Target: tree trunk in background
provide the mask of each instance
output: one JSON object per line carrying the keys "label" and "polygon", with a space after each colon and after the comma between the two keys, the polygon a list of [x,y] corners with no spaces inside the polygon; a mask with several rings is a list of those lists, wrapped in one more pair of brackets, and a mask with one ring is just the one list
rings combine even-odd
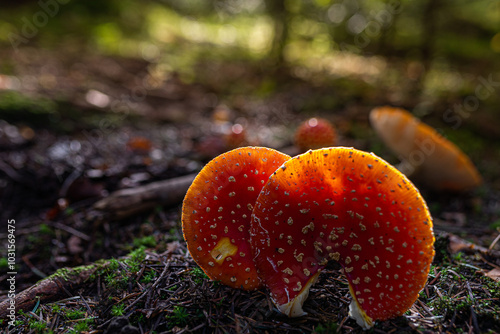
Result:
{"label": "tree trunk in background", "polygon": [[408,91],[408,96],[412,96],[420,100],[421,94],[424,88],[426,76],[431,67],[435,51],[436,34],[438,30],[437,24],[438,16],[438,12],[442,4],[442,0],[429,0],[423,5],[421,19],[421,23],[423,28],[422,37],[422,41],[419,49],[421,54],[420,55],[421,64],[419,69],[418,67],[413,69],[414,73],[411,79]]}
{"label": "tree trunk in background", "polygon": [[422,74],[416,82],[416,88],[419,94],[422,90],[426,75],[430,69],[434,55],[437,30],[438,11],[442,5],[442,0],[428,0],[423,9],[422,15],[423,37],[423,42],[421,46],[421,57],[423,68]]}
{"label": "tree trunk in background", "polygon": [[422,60],[426,73],[429,69],[432,61],[435,43],[436,34],[437,30],[437,17],[438,11],[441,6],[441,0],[428,0],[425,6],[422,14],[423,36],[423,43],[421,48],[422,54]]}
{"label": "tree trunk in background", "polygon": [[382,56],[386,57],[390,57],[395,54],[394,41],[396,33],[396,29],[395,29],[397,22],[400,17],[401,11],[392,14],[391,21],[386,26],[381,29],[381,33],[378,39],[375,53]]}
{"label": "tree trunk in background", "polygon": [[284,1],[266,0],[265,1],[266,8],[269,15],[274,21],[274,35],[269,57],[275,67],[279,68],[284,65],[285,61],[284,56],[284,50],[288,40],[289,30],[289,14],[286,8]]}

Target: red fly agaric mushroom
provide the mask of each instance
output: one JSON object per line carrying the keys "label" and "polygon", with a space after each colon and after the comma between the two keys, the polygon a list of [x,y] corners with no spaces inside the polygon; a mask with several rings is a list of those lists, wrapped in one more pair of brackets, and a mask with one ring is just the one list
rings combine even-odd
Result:
{"label": "red fly agaric mushroom", "polygon": [[230,129],[225,133],[224,138],[225,143],[228,148],[232,149],[243,146],[246,144],[248,145],[246,131],[242,125],[237,123],[233,125],[232,125]]}
{"label": "red fly agaric mushroom", "polygon": [[377,133],[391,150],[397,154],[402,161],[399,169],[408,176],[417,178],[427,185],[437,190],[464,191],[472,189],[481,184],[482,178],[468,157],[455,145],[443,137],[431,127],[421,122],[404,109],[389,107],[374,108],[370,114],[370,122]]}
{"label": "red fly agaric mushroom", "polygon": [[218,280],[229,286],[249,290],[258,288],[260,284],[252,257],[252,252],[249,242],[249,230],[251,215],[258,194],[270,175],[290,157],[273,149],[253,147],[243,147],[222,154],[210,161],[199,173],[188,190],[183,203],[182,212],[182,229],[189,250],[193,258],[211,279]]}
{"label": "red fly agaric mushroom", "polygon": [[295,133],[295,145],[303,152],[309,149],[316,149],[324,147],[329,147],[335,144],[336,138],[336,132],[332,125],[328,120],[320,118],[310,118],[301,124],[297,129]]}
{"label": "red fly agaric mushroom", "polygon": [[383,320],[402,315],[414,303],[425,284],[434,254],[432,220],[425,202],[419,192],[407,178],[395,168],[375,155],[351,148],[337,147],[310,151],[292,158],[275,171],[263,188],[257,200],[253,211],[250,232],[255,262],[261,278],[270,291],[272,299],[281,312],[293,317],[303,315],[302,306],[320,272],[331,259],[340,263],[347,279],[352,297],[349,314],[364,328],[370,328],[375,320]]}

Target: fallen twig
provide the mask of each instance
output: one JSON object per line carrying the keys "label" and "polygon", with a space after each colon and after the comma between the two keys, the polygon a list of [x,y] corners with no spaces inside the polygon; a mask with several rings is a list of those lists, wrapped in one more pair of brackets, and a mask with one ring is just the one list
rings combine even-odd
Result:
{"label": "fallen twig", "polygon": [[[95,272],[100,269],[104,269],[107,265],[108,261],[99,261],[91,265],[72,268],[64,268],[57,271],[52,275],[47,277],[25,290],[15,295],[14,299],[16,307],[16,311],[22,310],[27,311],[33,308],[37,302],[44,303],[55,301],[68,296],[68,291],[73,291],[80,286],[88,281]],[[6,299],[0,303],[0,318],[6,318],[8,311],[7,307],[11,304],[11,299]]]}
{"label": "fallen twig", "polygon": [[449,248],[452,254],[461,251],[472,253],[478,253],[485,254],[491,256],[500,258],[500,251],[495,250],[491,249],[481,246],[475,244],[467,241],[453,234],[446,233],[445,237],[447,237],[449,241]]}
{"label": "fallen twig", "polygon": [[184,176],[152,183],[134,188],[118,190],[107,197],[97,202],[93,205],[93,209],[110,219],[121,219],[145,210],[150,209],[158,205],[176,205],[182,202],[184,196],[195,177],[196,173]]}

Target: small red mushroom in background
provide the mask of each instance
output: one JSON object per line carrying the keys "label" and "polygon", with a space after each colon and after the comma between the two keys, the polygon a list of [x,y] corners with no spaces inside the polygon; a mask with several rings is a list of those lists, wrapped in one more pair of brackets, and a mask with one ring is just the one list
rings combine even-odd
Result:
{"label": "small red mushroom in background", "polygon": [[321,118],[311,118],[300,124],[295,133],[294,140],[295,146],[297,146],[302,153],[310,149],[317,149],[325,147],[329,147],[335,145],[337,137],[336,132],[332,124],[328,120]]}
{"label": "small red mushroom in background", "polygon": [[271,174],[291,157],[275,150],[261,147],[243,147],[222,154],[210,161],[199,173],[188,190],[183,203],[182,212],[182,227],[187,246],[193,258],[211,279],[220,281],[228,286],[250,290],[258,288],[261,284],[255,267],[249,240],[249,231],[251,215],[255,202],[259,193]]}
{"label": "small red mushroom in background", "polygon": [[136,153],[143,154],[147,154],[151,150],[153,146],[152,142],[148,139],[144,137],[138,136],[134,136],[129,139],[126,145],[129,150]]}
{"label": "small red mushroom in background", "polygon": [[433,222],[426,204],[419,192],[401,172],[377,156],[351,148],[338,147],[310,151],[290,159],[275,171],[263,188],[257,200],[253,211],[250,232],[255,261],[260,277],[269,290],[273,301],[281,312],[289,316],[300,316],[304,314],[302,306],[308,295],[311,285],[315,283],[321,271],[330,260],[339,262],[347,279],[353,300],[350,305],[349,314],[365,329],[370,328],[375,320],[384,320],[399,316],[408,310],[415,301],[425,284],[434,254]]}
{"label": "small red mushroom in background", "polygon": [[224,137],[225,144],[228,149],[232,149],[243,146],[248,145],[248,142],[246,136],[246,132],[244,128],[241,124],[236,123],[231,126],[225,134]]}

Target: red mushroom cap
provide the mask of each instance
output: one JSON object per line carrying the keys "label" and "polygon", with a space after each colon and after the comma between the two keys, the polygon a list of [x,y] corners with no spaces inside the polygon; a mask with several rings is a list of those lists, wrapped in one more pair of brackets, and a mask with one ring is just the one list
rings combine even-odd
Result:
{"label": "red mushroom cap", "polygon": [[332,125],[328,120],[321,118],[310,118],[302,123],[297,129],[295,133],[295,145],[303,152],[309,149],[316,149],[325,147],[329,147],[335,144],[336,140],[336,132]]}
{"label": "red mushroom cap", "polygon": [[243,146],[246,144],[248,145],[247,136],[245,128],[240,124],[236,123],[237,124],[232,125],[230,129],[225,133],[224,138],[225,143],[228,148],[232,149]]}
{"label": "red mushroom cap", "polygon": [[253,147],[243,147],[225,153],[211,160],[199,173],[188,190],[183,203],[182,212],[182,226],[185,240],[192,257],[211,279],[218,280],[229,286],[249,290],[258,288],[260,283],[252,257],[252,252],[249,242],[249,230],[251,215],[258,194],[270,175],[290,157],[273,149]]}
{"label": "red mushroom cap", "polygon": [[407,178],[395,168],[377,156],[351,148],[338,147],[309,151],[288,161],[271,176],[259,195],[253,212],[250,233],[257,268],[264,283],[270,290],[272,298],[280,310],[290,316],[299,316],[303,314],[302,305],[308,294],[308,290],[328,261],[333,260],[340,263],[347,278],[353,298],[349,314],[365,328],[371,327],[373,320],[383,320],[401,315],[413,304],[425,283],[434,254],[432,220],[425,202],[419,192]]}

